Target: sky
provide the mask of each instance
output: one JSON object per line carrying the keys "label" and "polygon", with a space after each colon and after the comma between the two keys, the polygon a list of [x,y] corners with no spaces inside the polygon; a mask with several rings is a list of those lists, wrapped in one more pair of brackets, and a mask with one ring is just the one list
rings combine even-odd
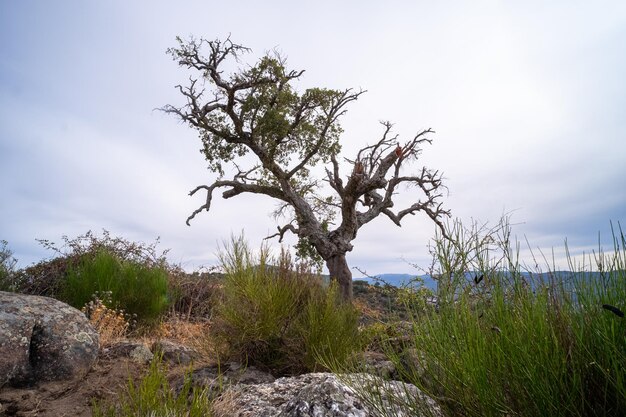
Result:
{"label": "sky", "polygon": [[[549,254],[554,247],[557,267],[566,268],[562,256],[565,238],[573,255],[599,248],[610,249],[610,224],[626,223],[626,1],[319,1],[315,2],[255,1],[62,1],[0,0],[0,240],[5,240],[22,267],[51,256],[35,239],[61,242],[61,237],[105,230],[133,241],[151,242],[160,237],[160,249],[170,249],[169,258],[187,269],[215,265],[220,244],[243,232],[253,248],[277,228],[271,215],[276,203],[264,196],[242,196],[224,201],[216,195],[211,212],[198,215],[188,228],[184,220],[203,203],[203,196],[188,197],[189,190],[216,180],[204,162],[196,132],[158,109],[166,104],[181,105],[183,100],[174,87],[188,76],[165,52],[178,37],[230,38],[253,49],[241,62],[251,64],[268,50],[280,50],[290,68],[305,70],[298,87],[354,88],[367,90],[343,117],[342,156],[353,157],[358,149],[377,140],[382,133],[379,120],[390,120],[401,140],[408,140],[419,131],[431,127],[436,133],[415,167],[416,173],[423,165],[442,171],[448,191],[442,202],[461,221],[496,224],[503,213],[511,213],[514,237],[522,242],[522,257],[529,256],[525,241]],[[361,228],[348,257],[349,264],[371,274],[416,272],[411,263],[427,268],[430,258],[428,247],[436,229],[424,214],[405,219],[400,229],[383,217]],[[398,196],[399,204],[412,202],[410,188]]]}

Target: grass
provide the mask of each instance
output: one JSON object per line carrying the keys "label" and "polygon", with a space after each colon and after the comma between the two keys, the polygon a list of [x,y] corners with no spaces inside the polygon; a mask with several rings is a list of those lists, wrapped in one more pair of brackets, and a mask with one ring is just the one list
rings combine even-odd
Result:
{"label": "grass", "polygon": [[[603,416],[626,415],[626,320],[619,315],[626,308],[626,239],[620,228],[614,239],[614,251],[607,253],[600,250],[592,254],[591,261],[598,265],[611,266],[596,274],[586,273],[582,265],[565,279],[554,271],[544,274],[523,274],[510,238],[510,225],[505,219],[497,228],[487,230],[476,227],[468,230],[456,222],[448,232],[455,240],[436,239],[433,249],[439,268],[439,305],[424,316],[423,308],[414,316],[410,341],[401,350],[388,343],[385,350],[394,362],[403,379],[414,384],[437,400],[450,415],[477,416]],[[372,387],[360,393],[373,403],[381,395]],[[407,407],[417,415],[422,409],[423,401],[417,398]]]}
{"label": "grass", "polygon": [[[324,286],[310,270],[296,268],[285,253],[274,259],[265,246],[255,255],[242,238],[234,238],[220,255],[224,277],[211,280],[177,281],[173,287],[181,293],[177,320],[159,329],[164,335],[200,339],[222,360],[235,360],[273,372],[276,376],[331,369],[344,376],[366,403],[383,416],[428,415],[434,411],[421,395],[410,389],[395,395],[386,384],[376,385],[344,373],[364,370],[350,361],[370,341],[370,348],[383,351],[394,363],[399,377],[433,398],[448,416],[626,416],[626,237],[619,224],[613,231],[613,250],[606,252],[600,247],[582,260],[574,260],[566,245],[570,273],[559,272],[553,265],[545,272],[522,265],[519,259],[519,244],[511,239],[511,228],[506,218],[493,228],[452,224],[446,232],[452,239],[435,238],[432,248],[434,263],[432,275],[438,279],[437,304],[433,305],[428,291],[399,291],[393,300],[406,304],[402,310],[404,323],[388,321],[392,315],[369,312],[370,318],[386,321],[358,329],[358,314],[352,306],[340,304],[335,286]],[[114,340],[126,331],[129,322],[116,308],[125,308],[128,314],[136,304],[149,311],[153,302],[161,313],[166,305],[167,281],[156,266],[144,266],[99,250],[71,268],[64,287],[65,295],[77,296],[75,304],[82,307],[97,290],[121,294],[115,302],[93,301],[87,316]],[[154,360],[146,376],[138,382],[130,381],[116,404],[95,403],[93,408],[95,417],[144,416],[215,415],[214,398],[187,381],[181,393],[175,393],[167,383],[165,367]],[[218,400],[224,415],[228,415],[229,399]],[[6,271],[11,270],[10,253],[4,244]],[[212,302],[203,302],[204,294]]]}
{"label": "grass", "polygon": [[93,417],[203,417],[212,416],[212,407],[213,397],[207,389],[199,389],[192,386],[190,378],[186,378],[181,390],[177,394],[169,385],[165,368],[157,356],[151,363],[148,373],[137,383],[129,380],[126,391],[122,393],[114,404],[95,401],[92,407]]}
{"label": "grass", "polygon": [[324,287],[319,277],[307,271],[297,271],[286,252],[277,259],[271,257],[267,248],[263,248],[256,257],[242,238],[234,238],[221,255],[221,261],[225,274],[223,297],[216,308],[214,334],[223,347],[221,357],[255,365],[279,375],[293,374],[324,369],[316,358],[316,352],[327,352],[340,361],[359,348],[358,325],[358,314],[351,305],[342,304],[336,286]]}

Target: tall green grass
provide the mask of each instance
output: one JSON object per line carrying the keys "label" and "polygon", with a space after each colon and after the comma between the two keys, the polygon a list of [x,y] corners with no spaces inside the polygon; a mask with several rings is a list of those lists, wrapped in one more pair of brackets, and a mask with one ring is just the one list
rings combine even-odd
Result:
{"label": "tall green grass", "polygon": [[[450,415],[482,416],[609,416],[626,415],[626,320],[619,313],[626,310],[626,239],[620,227],[614,235],[614,250],[606,253],[600,248],[592,253],[587,265],[577,264],[575,273],[564,275],[554,270],[543,273],[525,271],[519,261],[519,245],[511,240],[511,227],[505,218],[497,227],[491,229],[474,226],[468,229],[456,222],[447,230],[451,240],[437,238],[432,249],[439,269],[439,304],[424,315],[423,309],[414,316],[411,339],[402,350],[388,344],[386,351],[395,363],[403,379],[416,385],[437,400]],[[407,406],[417,414],[423,410],[423,401],[417,398]],[[380,395],[370,388],[362,394],[373,401]],[[585,272],[592,262],[601,273]],[[570,268],[575,263],[570,255]]]}
{"label": "tall green grass", "polygon": [[183,385],[179,392],[175,392],[168,382],[167,375],[161,360],[157,357],[152,362],[147,374],[138,382],[129,379],[126,390],[120,393],[118,400],[114,402],[96,401],[92,406],[92,412],[94,417],[206,417],[213,416],[212,403],[216,394],[211,394],[209,390],[193,387],[191,379],[187,376]]}
{"label": "tall green grass", "polygon": [[92,300],[93,295],[97,293],[108,292],[113,305],[108,307],[123,310],[126,314],[134,316],[140,322],[150,324],[160,317],[166,310],[168,306],[168,276],[166,270],[158,266],[150,266],[134,261],[121,259],[115,254],[107,250],[102,249],[92,253],[84,254],[76,266],[70,266],[65,278],[62,283],[60,299],[75,307],[80,308]]}
{"label": "tall green grass", "polygon": [[223,357],[246,362],[279,374],[291,374],[322,369],[316,358],[316,352],[324,352],[332,355],[341,361],[358,348],[358,314],[352,306],[343,304],[335,286],[324,287],[319,276],[298,268],[284,251],[279,258],[271,257],[268,248],[263,246],[256,256],[241,237],[232,239],[219,256],[225,275],[223,296],[215,311],[214,335],[223,348],[221,352]]}

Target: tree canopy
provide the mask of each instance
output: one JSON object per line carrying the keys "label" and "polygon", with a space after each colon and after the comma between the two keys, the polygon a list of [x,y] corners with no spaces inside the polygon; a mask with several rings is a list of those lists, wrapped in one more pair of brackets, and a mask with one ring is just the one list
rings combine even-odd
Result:
{"label": "tree canopy", "polygon": [[[430,144],[431,129],[422,130],[402,144],[393,132],[391,122],[382,122],[382,135],[373,144],[362,147],[353,158],[342,158],[349,171],[342,176],[339,157],[342,129],[339,121],[348,104],[358,99],[364,91],[310,88],[301,93],[293,85],[305,71],[288,70],[284,59],[276,52],[268,52],[253,65],[242,66],[239,59],[251,50],[230,41],[197,39],[183,40],[178,38],[178,46],[167,51],[179,65],[193,73],[187,85],[176,86],[187,102],[181,106],[166,105],[163,110],[176,116],[197,130],[202,144],[201,151],[216,179],[210,184],[197,186],[189,195],[204,191],[207,200],[188,217],[187,224],[200,212],[210,210],[213,193],[218,188],[223,188],[222,197],[226,199],[245,193],[262,194],[279,201],[277,213],[286,215],[288,219],[273,236],[281,240],[288,231],[297,235],[303,246],[311,248],[325,261],[332,278],[338,280],[344,300],[352,298],[352,277],[344,255],[353,249],[352,243],[361,227],[382,214],[398,226],[406,215],[423,212],[443,230],[442,218],[450,213],[442,207],[443,184],[441,172],[422,167],[414,174],[405,174],[402,167],[418,160],[424,144]],[[394,198],[401,185],[414,185],[421,191],[415,202],[399,210],[394,210]],[[319,179],[310,172],[314,166],[324,166],[326,175]]]}

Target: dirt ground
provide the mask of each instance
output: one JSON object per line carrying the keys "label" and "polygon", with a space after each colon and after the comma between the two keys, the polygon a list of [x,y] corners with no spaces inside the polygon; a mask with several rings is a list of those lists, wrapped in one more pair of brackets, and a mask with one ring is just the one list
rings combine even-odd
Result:
{"label": "dirt ground", "polygon": [[[108,348],[115,344],[116,340],[107,340],[104,345],[96,362],[87,375],[77,381],[39,383],[35,386],[22,388],[0,387],[0,417],[88,417],[92,416],[91,406],[94,401],[99,400],[115,402],[120,393],[125,391],[130,377],[137,382],[149,370],[149,365],[138,363],[128,356],[112,355],[107,354]],[[130,342],[138,342],[150,347],[156,339],[167,339],[197,349],[196,342],[202,342],[202,337],[207,331],[207,323],[192,323],[180,320],[171,320],[161,325],[150,338],[131,339]],[[166,369],[170,382],[189,370],[189,366],[168,363]],[[199,359],[195,365],[200,366],[208,364],[207,360]]]}
{"label": "dirt ground", "polygon": [[124,390],[129,378],[138,379],[148,366],[139,364],[128,358],[99,358],[90,372],[82,379],[70,382],[57,382],[41,383],[35,386],[18,389],[5,387],[0,388],[0,416],[10,416],[25,417],[29,416],[50,417],[86,417],[91,416],[91,403],[96,400],[115,400],[120,391]]}

